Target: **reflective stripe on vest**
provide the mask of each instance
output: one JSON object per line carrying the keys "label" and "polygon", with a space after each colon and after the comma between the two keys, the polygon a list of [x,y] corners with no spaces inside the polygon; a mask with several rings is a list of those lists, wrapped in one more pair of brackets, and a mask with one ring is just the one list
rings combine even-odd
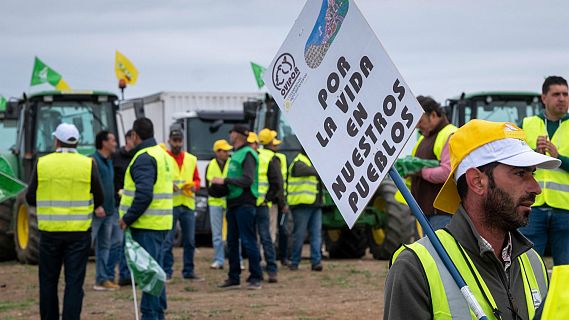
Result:
{"label": "reflective stripe on vest", "polygon": [[125,176],[124,190],[119,208],[121,219],[133,203],[136,186],[132,178],[130,171],[132,165],[140,155],[146,153],[150,156],[155,159],[157,176],[156,181],[153,187],[153,197],[151,202],[147,209],[131,226],[135,228],[155,230],[171,230],[173,223],[172,209],[173,205],[172,194],[173,185],[171,156],[159,146],[153,146],[141,150],[137,152],[131,161],[126,171]]}
{"label": "reflective stripe on vest", "polygon": [[94,209],[91,191],[91,179],[93,160],[75,152],[55,152],[38,159],[37,170],[38,181],[37,192],[37,211],[38,229],[42,231],[57,232],[87,231],[91,227],[92,213]]}
{"label": "reflective stripe on vest", "polygon": [[[207,168],[206,176],[207,182],[208,180],[211,187],[211,181],[215,178],[223,178],[227,176],[227,174],[229,159],[224,163],[224,167],[222,171],[218,164],[217,160],[214,157],[210,162]],[[208,206],[216,206],[226,208],[226,203],[225,198],[216,198],[208,195]]]}
{"label": "reflective stripe on vest", "polygon": [[190,196],[186,196],[181,189],[185,184],[189,183],[193,183],[193,177],[197,162],[197,158],[189,153],[185,152],[181,170],[178,165],[174,160],[174,167],[172,171],[174,180],[173,183],[181,190],[174,192],[173,203],[174,207],[178,206],[183,205],[193,210],[195,209],[195,195]]}
{"label": "reflective stripe on vest", "polygon": [[[257,200],[257,206],[260,206],[265,200],[266,195],[269,189],[268,171],[269,165],[272,159],[276,155],[273,151],[266,149],[258,149],[259,157],[258,180],[259,178],[258,186],[258,190],[259,194]],[[266,205],[270,207],[272,202],[267,202]]]}
{"label": "reflective stripe on vest", "polygon": [[[405,248],[414,251],[422,265],[427,277],[433,309],[434,319],[440,318],[465,319],[477,319],[469,308],[453,278],[445,267],[428,238],[425,237],[410,245],[402,247],[393,255],[392,261],[395,261],[400,252]],[[468,263],[464,259],[461,253],[461,249],[457,246],[454,238],[446,230],[437,230],[436,232],[445,249],[487,316],[492,317],[496,303],[483,279],[467,254]],[[535,305],[543,299],[547,292],[547,279],[543,262],[535,250],[531,249],[517,258],[520,265],[520,273],[523,280],[526,299],[526,304],[530,320],[535,315]],[[478,279],[491,305],[489,305],[477,284],[475,277]],[[473,268],[475,275],[470,272],[468,262]],[[539,301],[534,302],[534,298]]]}
{"label": "reflective stripe on vest", "polygon": [[287,198],[288,205],[313,204],[316,202],[318,193],[318,180],[315,176],[299,177],[295,177],[291,175],[294,164],[298,161],[304,162],[307,166],[312,167],[310,160],[303,154],[299,153],[289,167],[288,173]]}
{"label": "reflective stripe on vest", "polygon": [[[541,194],[537,195],[535,202],[533,206],[539,206],[546,204],[552,207],[567,210],[569,210],[569,172],[558,168],[553,170],[539,169],[536,170],[534,176],[542,188]],[[524,118],[522,126],[525,133],[528,145],[535,150],[538,136],[548,136],[544,120],[537,116]],[[554,135],[549,140],[556,145],[559,153],[569,157],[569,121],[562,121]]]}

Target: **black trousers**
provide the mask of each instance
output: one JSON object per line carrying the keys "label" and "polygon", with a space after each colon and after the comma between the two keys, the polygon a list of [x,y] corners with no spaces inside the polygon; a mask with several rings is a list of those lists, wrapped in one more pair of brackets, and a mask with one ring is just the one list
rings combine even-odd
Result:
{"label": "black trousers", "polygon": [[62,320],[80,319],[84,293],[83,288],[91,240],[90,236],[80,237],[71,237],[67,238],[51,236],[43,231],[40,237],[39,268],[40,298],[40,311],[41,319],[46,320],[55,320],[59,318],[58,284],[62,266],[64,266],[65,285]]}

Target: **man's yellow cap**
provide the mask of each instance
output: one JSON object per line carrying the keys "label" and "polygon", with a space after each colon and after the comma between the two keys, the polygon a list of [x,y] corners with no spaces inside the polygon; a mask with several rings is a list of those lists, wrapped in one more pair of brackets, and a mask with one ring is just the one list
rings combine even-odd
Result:
{"label": "man's yellow cap", "polygon": [[224,139],[219,139],[221,140],[216,140],[213,146],[213,151],[215,152],[221,150],[229,151],[233,149],[233,147]]}
{"label": "man's yellow cap", "polygon": [[266,145],[272,142],[274,145],[278,145],[282,142],[280,140],[276,139],[277,135],[276,131],[265,128],[266,129],[262,129],[259,133],[259,140],[261,144]]}
{"label": "man's yellow cap", "polygon": [[[526,141],[525,133],[518,127],[514,124],[509,122],[493,122],[475,119],[470,121],[456,131],[449,139],[449,147],[451,167],[451,172],[444,185],[438,194],[434,202],[434,207],[448,213],[454,213],[458,208],[461,201],[458,193],[454,175],[456,170],[463,159],[473,151],[482,146],[491,142],[503,139],[511,138]],[[477,164],[479,166],[489,163],[490,162]],[[493,161],[498,161],[501,159],[496,159]]]}
{"label": "man's yellow cap", "polygon": [[247,140],[248,143],[259,143],[259,140],[257,134],[255,132],[251,131],[248,135]]}

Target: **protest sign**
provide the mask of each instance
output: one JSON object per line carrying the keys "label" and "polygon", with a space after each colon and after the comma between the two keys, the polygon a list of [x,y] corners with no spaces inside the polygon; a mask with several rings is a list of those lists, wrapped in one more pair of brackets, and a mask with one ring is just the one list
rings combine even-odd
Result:
{"label": "protest sign", "polygon": [[[309,0],[306,4],[281,47],[264,75],[264,82],[294,130],[350,229],[370,200],[412,133],[423,111],[409,88],[354,2],[346,0]],[[392,32],[399,32],[395,25]]]}

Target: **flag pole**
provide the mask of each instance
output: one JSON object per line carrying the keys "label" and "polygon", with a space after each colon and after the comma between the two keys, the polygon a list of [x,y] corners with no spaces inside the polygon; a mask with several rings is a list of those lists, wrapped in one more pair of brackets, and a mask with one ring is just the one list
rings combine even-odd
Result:
{"label": "flag pole", "polygon": [[393,166],[388,173],[404,197],[412,212],[419,222],[424,232],[428,237],[440,258],[458,286],[469,306],[479,320],[488,320],[483,310],[470,289],[452,261],[443,246],[423,212],[410,192],[399,174]]}
{"label": "flag pole", "polygon": [[121,101],[124,100],[124,91],[127,86],[125,79],[120,78],[118,86],[121,92]]}
{"label": "flag pole", "polygon": [[133,297],[135,316],[135,320],[139,320],[138,309],[137,301],[136,286],[135,281],[132,270],[131,270],[130,266],[128,266],[130,273],[132,287],[133,293]]}

